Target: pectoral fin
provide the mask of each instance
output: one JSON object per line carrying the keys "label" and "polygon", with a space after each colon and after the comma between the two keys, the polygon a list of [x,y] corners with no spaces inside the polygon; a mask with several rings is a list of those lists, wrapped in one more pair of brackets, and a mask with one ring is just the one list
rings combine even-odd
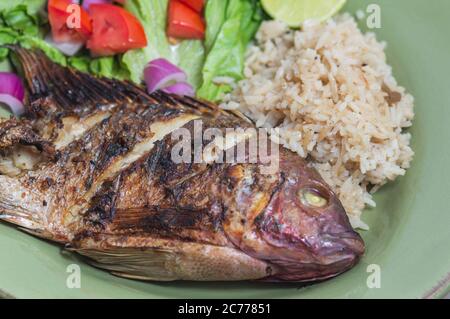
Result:
{"label": "pectoral fin", "polygon": [[[154,281],[190,280],[197,281],[228,281],[251,280],[264,278],[274,273],[274,269],[265,262],[255,259],[231,247],[226,247],[157,239],[151,245],[147,237],[143,247],[121,247],[102,244],[95,248],[70,249],[88,258],[88,262],[99,268],[105,269],[118,276],[129,278]],[[136,238],[127,238],[131,245],[141,241]],[[125,245],[123,238],[118,241]]]}

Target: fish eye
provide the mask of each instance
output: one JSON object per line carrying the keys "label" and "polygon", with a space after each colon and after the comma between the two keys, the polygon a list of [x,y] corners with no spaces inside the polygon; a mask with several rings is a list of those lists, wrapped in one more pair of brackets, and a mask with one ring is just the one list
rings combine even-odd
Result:
{"label": "fish eye", "polygon": [[309,188],[304,188],[300,190],[298,194],[301,202],[305,205],[308,206],[316,208],[320,208],[325,207],[328,203],[328,199],[323,196],[319,190],[313,188],[307,187]]}

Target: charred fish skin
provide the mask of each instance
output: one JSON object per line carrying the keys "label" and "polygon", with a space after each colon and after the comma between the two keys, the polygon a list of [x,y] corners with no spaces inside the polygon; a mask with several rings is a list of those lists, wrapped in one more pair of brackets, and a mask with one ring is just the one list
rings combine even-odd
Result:
{"label": "charred fish skin", "polygon": [[[194,134],[196,121],[202,121],[203,129],[250,128],[254,127],[241,116],[224,111],[211,104],[191,98],[169,95],[159,92],[149,95],[133,84],[95,77],[54,64],[41,52],[12,47],[22,67],[27,85],[27,112],[25,119],[18,121],[8,120],[0,123],[0,152],[7,157],[15,146],[25,144],[44,154],[36,166],[13,176],[0,168],[0,219],[18,225],[34,235],[62,243],[68,249],[87,257],[90,263],[120,276],[145,280],[252,280],[306,282],[330,278],[351,268],[364,252],[364,244],[360,236],[352,229],[345,212],[336,196],[315,170],[311,169],[303,159],[286,149],[280,149],[278,170],[272,174],[263,174],[263,163],[213,163],[179,163],[172,160],[172,151],[177,142],[170,135],[179,128]],[[230,147],[237,148],[246,141],[246,137]]]}

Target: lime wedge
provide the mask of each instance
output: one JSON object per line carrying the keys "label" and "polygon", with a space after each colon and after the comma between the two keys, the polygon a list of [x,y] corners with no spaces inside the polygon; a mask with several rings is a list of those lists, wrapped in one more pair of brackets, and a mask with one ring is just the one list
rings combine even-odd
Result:
{"label": "lime wedge", "polygon": [[291,27],[299,27],[304,21],[312,19],[314,20],[323,21],[331,17],[341,9],[346,2],[346,0],[262,0],[262,5],[268,14],[275,19],[286,23]]}

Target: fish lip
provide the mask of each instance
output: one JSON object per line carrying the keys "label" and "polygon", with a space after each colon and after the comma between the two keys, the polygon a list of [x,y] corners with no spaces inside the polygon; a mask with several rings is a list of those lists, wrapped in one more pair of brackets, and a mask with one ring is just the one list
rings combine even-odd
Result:
{"label": "fish lip", "polygon": [[365,243],[357,232],[352,230],[337,234],[327,234],[319,236],[322,244],[312,251],[313,255],[325,265],[347,259],[355,260],[355,263],[365,254]]}
{"label": "fish lip", "polygon": [[351,250],[357,257],[364,255],[365,251],[365,243],[357,232],[355,237],[343,238],[341,236],[341,240],[343,240]]}
{"label": "fish lip", "polygon": [[310,263],[305,263],[291,258],[274,262],[275,269],[278,269],[277,273],[261,280],[268,282],[314,282],[329,279],[349,270],[359,262],[365,251],[365,246],[364,242],[358,233],[352,230],[337,234],[330,234],[322,235],[323,238],[332,243],[332,247],[328,249],[319,248],[316,252],[311,252],[314,256],[315,261]]}
{"label": "fish lip", "polygon": [[[281,265],[274,265],[273,268],[279,270],[274,274],[258,280],[259,281],[267,282],[306,283],[310,283],[327,280],[337,276],[348,271],[356,265],[360,259],[361,255],[347,255],[346,257],[326,265],[321,264],[299,263],[295,263],[295,265],[279,266]],[[311,269],[311,267],[316,267],[316,269]]]}
{"label": "fish lip", "polygon": [[363,240],[359,234],[355,230],[350,230],[342,233],[336,234],[327,234],[326,237],[331,239],[331,241],[341,244],[344,248],[344,250],[353,254],[357,257],[363,255],[365,251],[365,244]]}

